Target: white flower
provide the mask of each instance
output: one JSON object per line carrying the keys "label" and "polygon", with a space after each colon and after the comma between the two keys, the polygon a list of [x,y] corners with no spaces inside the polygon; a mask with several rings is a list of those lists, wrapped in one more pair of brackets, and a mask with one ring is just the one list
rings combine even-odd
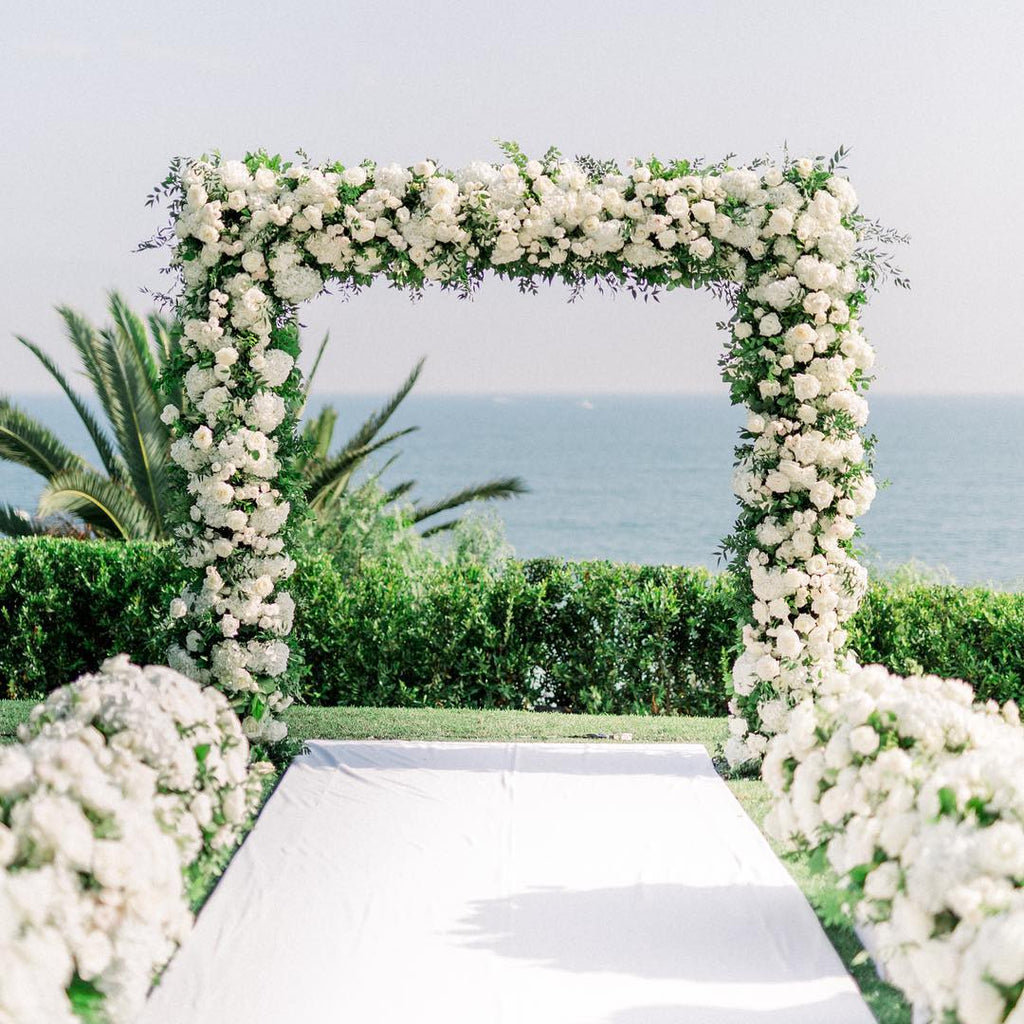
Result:
{"label": "white flower", "polygon": [[867,725],[862,725],[852,730],[849,737],[850,746],[854,752],[865,756],[874,753],[879,747],[879,736],[875,729]]}
{"label": "white flower", "polygon": [[714,253],[714,246],[710,239],[703,237],[690,242],[688,248],[690,253],[696,258],[702,260],[709,259]]}
{"label": "white flower", "polygon": [[175,405],[169,404],[164,407],[160,417],[162,421],[167,425],[171,425],[178,420],[180,413],[179,409]]}
{"label": "white flower", "polygon": [[759,323],[759,333],[765,337],[772,337],[781,333],[782,328],[781,323],[778,317],[774,312],[763,316]]}
{"label": "white flower", "polygon": [[219,167],[218,172],[222,184],[226,191],[245,190],[253,184],[252,179],[246,166],[240,161],[235,160],[226,162]]}
{"label": "white flower", "polygon": [[213,441],[213,436],[209,427],[204,424],[197,428],[193,435],[192,440],[195,447],[201,451],[205,451],[211,448]]}
{"label": "white flower", "polygon": [[794,375],[793,380],[794,395],[800,401],[808,401],[818,396],[821,390],[821,381],[815,376],[806,373]]}
{"label": "white flower", "polygon": [[364,167],[358,166],[348,168],[343,171],[341,176],[344,183],[351,187],[361,187],[367,180],[367,173]]}

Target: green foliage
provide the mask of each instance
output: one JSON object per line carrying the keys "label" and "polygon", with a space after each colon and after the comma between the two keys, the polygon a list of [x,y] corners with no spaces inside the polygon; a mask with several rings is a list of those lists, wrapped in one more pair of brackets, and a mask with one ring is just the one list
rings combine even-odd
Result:
{"label": "green foliage", "polygon": [[165,535],[163,522],[171,489],[169,481],[169,433],[159,416],[164,402],[157,382],[162,369],[173,356],[171,327],[155,314],[145,324],[115,292],[107,300],[111,325],[98,330],[84,316],[65,306],[59,309],[67,338],[76,351],[106,421],[102,423],[49,355],[32,341],[19,336],[18,341],[32,352],[70,401],[99,454],[101,467],[91,467],[80,454],[72,453],[48,428],[0,396],[0,458],[31,468],[46,481],[38,508],[39,518],[28,517],[7,506],[0,506],[0,532],[17,536],[60,531],[67,517],[82,523],[98,537],[122,539],[160,539]]}
{"label": "green foliage", "polygon": [[1019,655],[1024,639],[1024,594],[995,592],[982,588],[964,588],[949,584],[935,585],[897,578],[894,582],[873,582],[850,628],[850,644],[864,664],[879,663],[902,675],[925,673],[964,679],[972,684],[981,698],[1001,701],[1024,697],[1024,663]]}
{"label": "green foliage", "polygon": [[[377,493],[376,483],[382,472],[397,460],[398,454],[391,456],[381,469],[356,489],[353,479],[371,457],[419,428],[414,426],[384,433],[385,427],[414,387],[422,372],[424,360],[420,359],[399,388],[332,455],[331,450],[338,414],[334,406],[326,405],[315,418],[306,421],[303,430],[304,445],[297,462],[306,500],[317,517],[320,537],[332,550],[341,551],[341,541],[353,517],[364,511]],[[428,525],[426,521],[476,502],[507,499],[528,492],[520,477],[503,477],[463,488],[438,500],[427,503],[407,499],[417,483],[414,479],[403,481],[386,492],[380,491],[382,498],[377,504],[377,515],[384,516],[386,505],[403,499],[407,506],[400,514],[412,524],[424,524],[423,536],[450,530],[461,521],[459,517]],[[308,392],[328,339],[325,335],[306,385]]]}
{"label": "green foliage", "polygon": [[0,541],[0,696],[39,699],[49,691],[98,666],[105,657],[123,650],[137,663],[161,663],[165,660],[162,624],[175,586],[166,584],[178,571],[171,546],[142,542],[83,542],[69,539],[39,538]]}
{"label": "green foliage", "polygon": [[[457,531],[444,558],[418,545],[411,560],[399,541],[389,554],[385,546],[359,564],[338,566],[328,553],[303,555],[290,587],[298,606],[294,638],[306,671],[299,690],[309,704],[386,706],[545,709],[575,712],[708,715],[725,714],[728,668],[736,644],[732,581],[700,569],[544,560],[505,561],[486,523],[480,535]],[[0,697],[37,698],[122,650],[138,662],[160,662],[164,659],[166,610],[175,592],[176,557],[170,544],[93,542],[46,538],[0,540]],[[1024,667],[1017,654],[1024,643],[1024,595],[901,581],[874,583],[851,628],[851,645],[865,663],[878,662],[900,673],[916,669],[967,679],[983,699],[1024,697]]]}

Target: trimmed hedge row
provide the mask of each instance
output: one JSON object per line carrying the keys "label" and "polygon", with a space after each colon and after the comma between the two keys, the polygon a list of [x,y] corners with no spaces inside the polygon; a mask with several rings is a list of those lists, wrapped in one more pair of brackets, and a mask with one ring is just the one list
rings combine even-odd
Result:
{"label": "trimmed hedge row", "polygon": [[[440,565],[411,575],[391,565],[371,565],[353,579],[344,579],[325,555],[303,558],[291,589],[297,601],[296,637],[305,662],[304,698],[312,704],[542,708],[582,712],[724,715],[727,675],[736,636],[731,582],[700,569],[552,560],[510,562],[498,576],[476,565]],[[0,696],[38,698],[118,651],[141,663],[163,660],[165,610],[175,589],[176,563],[170,545],[41,539],[0,541]],[[874,583],[851,629],[851,642],[864,662],[878,662],[901,674],[925,671],[968,679],[982,697],[1017,698],[1024,692],[1024,595],[942,586]]]}

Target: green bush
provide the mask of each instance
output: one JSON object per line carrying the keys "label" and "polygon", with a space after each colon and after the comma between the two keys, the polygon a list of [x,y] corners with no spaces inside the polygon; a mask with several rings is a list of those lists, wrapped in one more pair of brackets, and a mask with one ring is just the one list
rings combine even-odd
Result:
{"label": "green bush", "polygon": [[85,671],[93,670],[111,653],[124,652],[143,664],[164,661],[163,623],[177,571],[172,547],[151,542],[83,541],[53,538],[0,540],[0,696],[37,699]]}
{"label": "green bush", "polygon": [[[367,565],[346,580],[327,554],[303,557],[291,588],[298,604],[295,639],[305,661],[304,696],[312,704],[538,708],[585,712],[716,715],[725,713],[727,673],[736,638],[731,580],[699,569],[553,560],[510,561],[499,567],[469,559],[425,561],[410,571],[393,559]],[[143,662],[163,659],[165,610],[175,591],[176,562],[171,546],[149,543],[84,542],[44,538],[0,542],[0,696],[38,698],[120,650]],[[924,671],[968,679],[983,698],[1019,698],[1024,692],[1024,595],[900,581],[874,583],[850,630],[852,645],[864,662],[878,662],[902,674]]]}
{"label": "green bush", "polygon": [[850,642],[863,663],[879,663],[904,676],[922,672],[969,681],[981,699],[1020,700],[1024,694],[1024,595],[951,585],[876,582],[872,584],[850,630]]}
{"label": "green bush", "polygon": [[371,566],[345,583],[325,559],[306,563],[300,572],[297,630],[309,670],[307,692],[312,703],[337,704],[546,708],[577,712],[722,714],[725,710],[723,671],[736,630],[729,611],[729,585],[702,570],[545,560],[507,563],[499,573],[476,564],[441,564],[419,570],[411,577],[395,566]]}

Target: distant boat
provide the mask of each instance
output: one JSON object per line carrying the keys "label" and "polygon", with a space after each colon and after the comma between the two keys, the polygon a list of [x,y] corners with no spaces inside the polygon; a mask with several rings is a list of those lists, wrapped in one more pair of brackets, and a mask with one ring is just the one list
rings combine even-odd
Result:
{"label": "distant boat", "polygon": [[587,410],[591,410],[595,408],[594,404],[589,400],[585,399],[577,403],[579,408]]}

